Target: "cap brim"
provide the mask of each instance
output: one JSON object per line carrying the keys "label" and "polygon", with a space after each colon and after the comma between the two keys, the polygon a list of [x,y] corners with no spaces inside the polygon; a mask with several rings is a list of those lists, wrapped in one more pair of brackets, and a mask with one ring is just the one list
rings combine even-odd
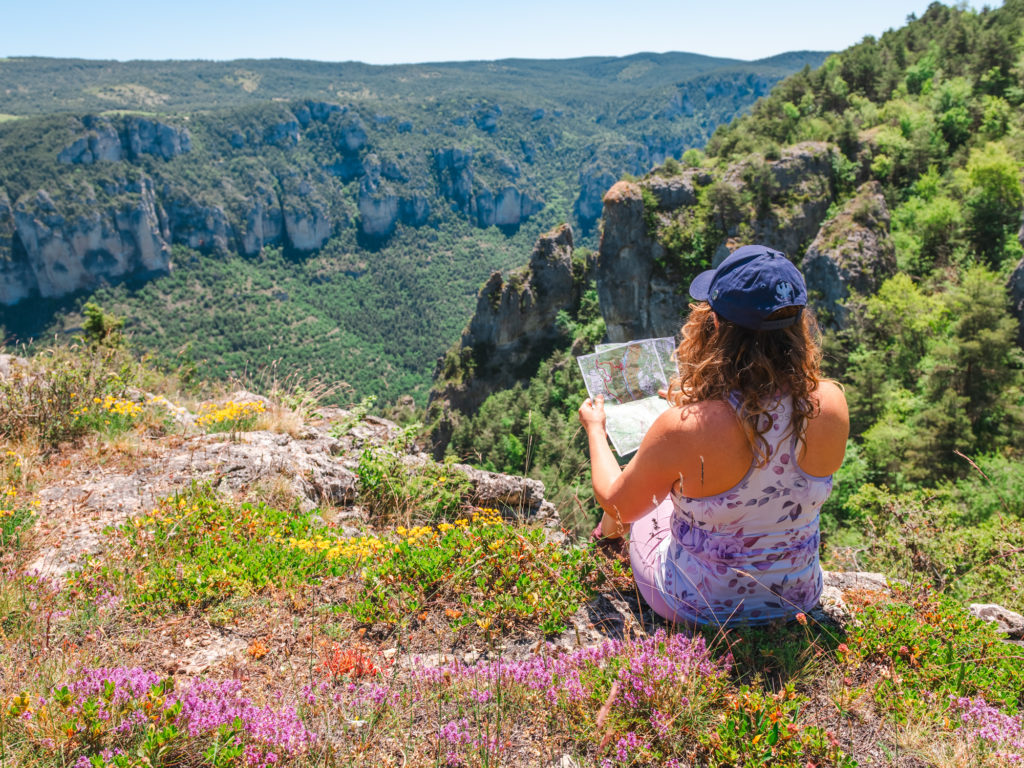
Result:
{"label": "cap brim", "polygon": [[713,269],[702,272],[694,278],[689,287],[689,295],[696,300],[703,301],[708,299],[712,281],[717,271]]}

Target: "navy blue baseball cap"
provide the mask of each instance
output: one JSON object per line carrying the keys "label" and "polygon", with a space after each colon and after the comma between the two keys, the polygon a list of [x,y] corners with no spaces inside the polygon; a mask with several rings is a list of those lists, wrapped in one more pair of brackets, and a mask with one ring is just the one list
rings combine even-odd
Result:
{"label": "navy blue baseball cap", "polygon": [[807,302],[807,291],[803,276],[784,254],[761,245],[746,245],[737,249],[716,268],[700,273],[690,284],[689,293],[696,300],[706,300],[717,314],[734,323],[751,330],[773,330],[787,327],[797,322],[801,312],[789,317],[772,320],[766,318],[784,307],[798,306],[802,308]]}

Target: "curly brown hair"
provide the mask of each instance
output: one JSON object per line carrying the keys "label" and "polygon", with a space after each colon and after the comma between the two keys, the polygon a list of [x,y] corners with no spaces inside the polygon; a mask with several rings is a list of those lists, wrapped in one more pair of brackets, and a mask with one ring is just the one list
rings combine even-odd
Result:
{"label": "curly brown hair", "polygon": [[800,313],[795,324],[782,329],[766,331],[749,330],[717,315],[708,303],[690,304],[691,313],[682,329],[682,341],[675,352],[680,374],[672,379],[668,393],[668,401],[674,405],[710,400],[727,400],[732,393],[737,393],[740,401],[738,411],[757,466],[763,466],[769,459],[769,446],[764,437],[772,422],[766,416],[784,395],[791,395],[793,404],[791,429],[802,443],[807,420],[817,414],[818,406],[811,396],[822,379],[820,333],[816,320],[809,308],[783,307],[768,319],[779,319]]}

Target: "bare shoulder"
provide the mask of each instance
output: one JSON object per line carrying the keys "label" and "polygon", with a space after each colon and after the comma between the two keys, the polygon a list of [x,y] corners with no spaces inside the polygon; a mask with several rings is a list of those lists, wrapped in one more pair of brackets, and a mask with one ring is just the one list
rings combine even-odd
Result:
{"label": "bare shoulder", "polygon": [[708,400],[671,407],[658,417],[651,429],[655,436],[663,438],[678,437],[686,438],[705,433],[714,433],[720,429],[739,426],[734,408],[724,401]]}
{"label": "bare shoulder", "polygon": [[832,380],[821,380],[811,396],[816,401],[818,413],[811,421],[820,421],[820,425],[837,430],[845,424],[845,431],[848,432],[849,424],[849,411],[843,388],[836,382]]}
{"label": "bare shoulder", "polygon": [[824,476],[834,473],[842,463],[849,434],[849,414],[844,392],[836,382],[829,380],[822,380],[811,395],[818,407],[817,413],[807,421],[805,428],[805,443],[803,453],[799,460],[801,467],[807,472],[813,475]]}

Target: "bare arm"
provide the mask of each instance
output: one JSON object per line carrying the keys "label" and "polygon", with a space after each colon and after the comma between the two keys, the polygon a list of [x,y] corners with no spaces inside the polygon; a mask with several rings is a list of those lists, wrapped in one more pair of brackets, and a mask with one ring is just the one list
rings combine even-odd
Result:
{"label": "bare arm", "polygon": [[591,460],[593,489],[598,502],[605,511],[600,530],[604,536],[615,537],[624,534],[624,526],[638,519],[668,493],[680,474],[678,453],[672,450],[672,445],[678,442],[679,409],[671,409],[660,416],[645,436],[635,456],[624,469],[620,468],[607,441],[603,400],[600,396],[594,401],[587,399],[580,408],[579,417],[587,433]]}

